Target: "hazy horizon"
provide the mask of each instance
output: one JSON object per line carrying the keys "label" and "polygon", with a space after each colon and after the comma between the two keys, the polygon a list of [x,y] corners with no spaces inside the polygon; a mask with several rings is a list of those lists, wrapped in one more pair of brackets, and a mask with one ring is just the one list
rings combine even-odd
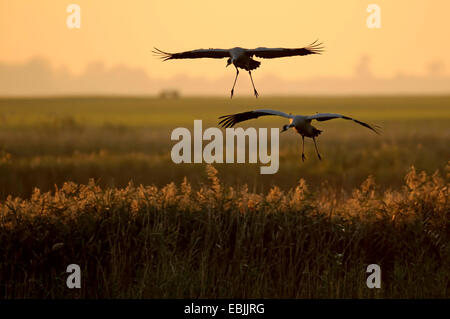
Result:
{"label": "hazy horizon", "polygon": [[[165,91],[175,91],[184,96],[200,95],[211,96],[228,96],[234,76],[234,72],[224,72],[213,79],[185,74],[176,74],[168,78],[162,78],[148,73],[142,68],[133,68],[122,65],[107,67],[101,62],[90,63],[81,74],[73,74],[64,67],[56,68],[52,66],[49,60],[42,57],[35,57],[22,64],[10,65],[0,62],[0,97],[90,95],[157,95]],[[364,54],[354,66],[352,75],[347,77],[327,76],[294,79],[290,80],[274,74],[255,71],[254,76],[257,87],[265,95],[348,95],[435,94],[440,95],[450,94],[450,76],[444,73],[445,67],[443,61],[436,61],[430,64],[428,74],[417,76],[399,73],[392,77],[378,77],[373,74],[370,57]],[[237,96],[248,96],[252,94],[250,80],[246,72],[241,73],[235,91]]]}

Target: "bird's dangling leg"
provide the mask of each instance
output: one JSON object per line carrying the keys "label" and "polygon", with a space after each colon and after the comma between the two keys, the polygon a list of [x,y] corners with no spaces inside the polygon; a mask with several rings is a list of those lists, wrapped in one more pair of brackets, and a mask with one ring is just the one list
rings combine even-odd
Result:
{"label": "bird's dangling leg", "polygon": [[321,160],[321,157],[318,151],[315,138],[314,136],[313,139],[317,155],[318,155],[319,160]]}
{"label": "bird's dangling leg", "polygon": [[304,135],[302,135],[302,159],[303,163],[305,161],[304,148]]}
{"label": "bird's dangling leg", "polygon": [[249,73],[251,80],[254,91],[254,94],[257,99],[259,95],[256,89],[252,78],[251,72],[249,69]]}
{"label": "bird's dangling leg", "polygon": [[236,68],[236,74],[233,86],[231,90],[231,98],[233,97],[235,84],[236,84],[237,78],[239,74],[239,71],[237,67]]}

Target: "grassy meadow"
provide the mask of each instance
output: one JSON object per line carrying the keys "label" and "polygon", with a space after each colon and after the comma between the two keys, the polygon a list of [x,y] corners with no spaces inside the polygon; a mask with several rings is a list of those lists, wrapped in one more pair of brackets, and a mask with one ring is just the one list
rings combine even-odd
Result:
{"label": "grassy meadow", "polygon": [[[380,136],[350,121],[338,120],[316,123],[316,127],[325,131],[318,137],[318,147],[324,160],[318,161],[311,138],[305,141],[306,162],[301,162],[301,137],[293,131],[280,134],[280,169],[276,175],[259,175],[260,164],[217,164],[221,181],[230,186],[247,184],[253,192],[267,192],[274,184],[285,190],[295,186],[300,178],[304,178],[313,189],[322,187],[323,182],[347,191],[359,186],[371,174],[382,187],[397,187],[403,184],[403,177],[412,165],[431,174],[436,170],[443,170],[450,156],[450,97],[373,97],[323,98],[306,97],[302,98],[229,99],[225,98],[192,98],[173,100],[150,98],[76,98],[50,99],[0,99],[0,199],[9,196],[29,196],[35,186],[46,192],[66,181],[85,183],[92,177],[102,187],[125,187],[131,180],[136,184],[163,186],[172,181],[179,183],[186,177],[197,186],[204,181],[205,164],[173,164],[169,154],[175,142],[170,140],[170,133],[176,127],[185,127],[193,131],[193,119],[202,119],[204,128],[217,126],[218,116],[260,108],[272,108],[294,113],[311,114],[318,112],[337,112],[381,126],[384,133]],[[282,127],[286,122],[281,118],[272,117],[254,120],[242,126],[267,127]]]}
{"label": "grassy meadow", "polygon": [[[15,99],[0,99],[0,298],[270,298],[448,298],[450,294],[450,132],[450,96],[393,96],[389,97],[328,97],[192,98],[171,99],[110,97]],[[186,127],[192,131],[194,119],[203,119],[203,128],[217,126],[218,116],[255,109],[268,108],[300,114],[323,112],[340,113],[382,127],[382,136],[349,121],[337,120],[313,124],[324,132],[317,139],[322,162],[316,157],[312,140],[305,140],[306,162],[301,162],[301,137],[292,131],[280,135],[280,169],[276,175],[259,175],[260,164],[173,164],[169,153],[175,142],[170,140],[170,132],[177,127]],[[81,289],[67,290],[65,268],[72,263],[80,264],[83,272]],[[382,289],[367,289],[365,268],[374,262],[382,268]],[[263,118],[242,125],[258,127],[281,127],[286,122],[280,118]]]}

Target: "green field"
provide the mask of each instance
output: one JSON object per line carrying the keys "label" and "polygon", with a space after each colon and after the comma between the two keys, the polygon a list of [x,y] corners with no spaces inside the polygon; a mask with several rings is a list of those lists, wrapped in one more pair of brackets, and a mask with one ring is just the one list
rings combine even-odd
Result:
{"label": "green field", "polygon": [[[316,123],[318,128],[324,131],[318,139],[318,146],[324,160],[318,161],[311,139],[306,140],[306,162],[301,162],[301,137],[292,131],[280,135],[280,169],[276,175],[259,175],[260,164],[217,164],[220,178],[227,185],[248,185],[250,189],[258,192],[267,191],[273,184],[285,189],[295,186],[300,178],[304,178],[313,189],[326,183],[347,191],[358,186],[371,174],[382,187],[397,187],[403,184],[403,177],[411,165],[430,173],[443,169],[450,156],[450,97],[347,97],[339,98],[317,97],[297,98],[234,99],[206,98],[190,98],[174,100],[151,98],[66,98],[44,99],[1,99],[0,107],[0,199],[8,195],[29,196],[35,186],[46,192],[68,180],[85,184],[92,177],[102,186],[126,186],[131,179],[137,184],[164,186],[170,181],[179,182],[186,176],[196,185],[203,181],[204,164],[174,165],[170,158],[170,151],[175,142],[170,140],[170,131],[179,126],[192,130],[194,119],[203,119],[203,128],[217,126],[217,118],[221,115],[261,108],[277,109],[296,114],[313,114],[317,112],[341,113],[382,127],[383,134],[379,136],[360,126],[348,121],[338,120]],[[286,122],[280,118],[265,118],[244,124],[259,127],[280,127]]]}
{"label": "green field", "polygon": [[[396,97],[279,97],[256,99],[186,98],[178,99],[99,97],[80,98],[0,99],[0,294],[0,298],[396,298],[448,298],[450,294],[450,180],[450,97],[400,96]],[[280,169],[276,175],[259,175],[260,164],[173,164],[169,153],[175,142],[170,140],[170,131],[179,126],[192,130],[194,119],[203,119],[203,128],[217,126],[218,116],[257,108],[269,108],[299,114],[322,112],[340,113],[382,127],[382,134],[378,135],[350,121],[336,120],[313,124],[324,132],[317,139],[322,161],[316,157],[312,140],[306,140],[306,162],[301,161],[301,137],[292,131],[280,135]],[[84,272],[82,290],[67,290],[65,266],[78,262]],[[382,289],[368,289],[365,284],[367,264],[380,263],[382,270]],[[259,127],[281,127],[286,122],[280,118],[263,118],[243,125]]]}

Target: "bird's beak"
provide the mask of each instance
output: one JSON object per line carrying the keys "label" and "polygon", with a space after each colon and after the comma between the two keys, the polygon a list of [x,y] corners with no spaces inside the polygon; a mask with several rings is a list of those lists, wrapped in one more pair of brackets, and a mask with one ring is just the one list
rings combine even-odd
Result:
{"label": "bird's beak", "polygon": [[232,63],[227,62],[226,68],[227,67]]}
{"label": "bird's beak", "polygon": [[291,127],[291,126],[286,124],[286,125],[283,126],[281,132],[282,133],[290,129]]}

